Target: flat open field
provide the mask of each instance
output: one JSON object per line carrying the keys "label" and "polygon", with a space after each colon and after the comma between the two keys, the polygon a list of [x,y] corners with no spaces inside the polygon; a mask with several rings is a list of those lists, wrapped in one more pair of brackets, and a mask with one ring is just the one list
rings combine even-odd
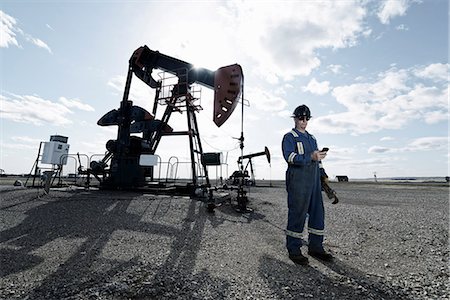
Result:
{"label": "flat open field", "polygon": [[287,213],[286,194],[281,181],[270,187],[252,187],[248,195],[253,213],[239,214],[233,208],[234,201],[225,201],[211,214],[207,213],[205,203],[184,197],[159,196],[148,193],[103,191],[67,188],[51,190],[46,196],[41,189],[8,188],[0,190],[1,203],[0,216],[0,299],[448,299],[450,291],[448,262],[449,190],[448,184],[435,185],[347,183],[331,183],[340,196],[340,203],[334,205],[324,196],[326,215],[326,234],[325,245],[335,256],[335,261],[327,264],[311,258],[309,266],[298,266],[289,260],[284,245]]}

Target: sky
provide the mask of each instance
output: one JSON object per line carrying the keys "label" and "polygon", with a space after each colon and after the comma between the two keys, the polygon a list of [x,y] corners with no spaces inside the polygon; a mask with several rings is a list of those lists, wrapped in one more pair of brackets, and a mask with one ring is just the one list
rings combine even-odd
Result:
{"label": "sky", "polygon": [[[100,127],[96,123],[108,111],[118,108],[122,99],[129,58],[136,48],[146,45],[151,49],[213,71],[223,66],[239,63],[244,71],[244,114],[237,108],[226,123],[218,128],[213,122],[213,91],[202,86],[199,103],[203,109],[197,115],[204,152],[223,152],[225,166],[210,170],[210,177],[227,176],[237,169],[237,159],[241,153],[237,139],[240,135],[242,117],[244,121],[244,155],[262,152],[267,146],[271,154],[271,164],[262,156],[253,157],[252,161],[257,179],[283,179],[287,165],[281,154],[281,139],[294,125],[291,114],[298,105],[305,104],[311,109],[313,117],[306,128],[317,139],[319,147],[331,148],[323,164],[331,179],[338,175],[346,175],[350,178],[449,176],[449,4],[447,0],[281,1],[2,1],[0,5],[0,94],[1,150],[0,168],[10,175],[30,172],[38,153],[40,143],[48,141],[51,135],[67,136],[71,154],[81,153],[84,167],[88,164],[83,158],[101,159],[106,151],[106,142],[117,137],[117,126]],[[165,163],[174,155],[182,162],[188,161],[189,149],[186,137],[163,137],[156,153]],[[129,100],[151,112],[155,91],[134,76]],[[186,116],[174,113],[168,123],[176,130],[187,130]],[[70,158],[64,172],[74,173],[76,168],[75,158]],[[163,76],[159,70],[154,70],[154,77]]]}

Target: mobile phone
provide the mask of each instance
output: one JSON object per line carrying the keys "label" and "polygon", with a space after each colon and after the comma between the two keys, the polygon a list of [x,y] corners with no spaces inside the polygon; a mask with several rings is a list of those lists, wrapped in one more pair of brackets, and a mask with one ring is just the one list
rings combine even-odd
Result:
{"label": "mobile phone", "polygon": [[330,149],[326,147],[325,147],[323,148],[322,148],[321,152],[326,152]]}

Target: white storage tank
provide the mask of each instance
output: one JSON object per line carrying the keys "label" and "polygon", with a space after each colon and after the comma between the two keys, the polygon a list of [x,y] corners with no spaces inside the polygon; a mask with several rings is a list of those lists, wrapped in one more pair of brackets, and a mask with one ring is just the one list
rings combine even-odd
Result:
{"label": "white storage tank", "polygon": [[67,153],[68,155],[70,145],[67,144],[68,138],[63,136],[55,135],[50,137],[50,142],[44,142],[44,147],[41,162],[45,164],[62,165],[67,165]]}

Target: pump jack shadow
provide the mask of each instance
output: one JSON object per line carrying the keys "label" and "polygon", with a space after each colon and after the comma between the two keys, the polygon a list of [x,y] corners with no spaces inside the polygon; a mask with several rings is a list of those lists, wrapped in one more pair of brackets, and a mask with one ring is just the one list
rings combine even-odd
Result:
{"label": "pump jack shadow", "polygon": [[[8,246],[0,251],[2,266],[2,278],[22,272],[33,272],[33,268],[42,263],[45,259],[32,253],[58,239],[77,239],[84,242],[61,264],[52,265],[48,275],[31,291],[27,291],[29,299],[59,298],[87,293],[92,290],[105,293],[105,287],[110,286],[112,278],[123,277],[128,273],[138,270],[139,280],[150,281],[150,285],[136,287],[133,291],[125,290],[119,291],[121,296],[138,297],[157,296],[161,293],[168,292],[171,284],[177,284],[175,278],[191,278],[206,221],[214,217],[206,214],[203,209],[197,209],[199,202],[195,200],[190,200],[187,214],[181,225],[181,229],[155,222],[141,222],[141,214],[134,214],[127,211],[133,198],[140,195],[136,193],[123,192],[114,192],[97,194],[87,193],[78,193],[34,207],[27,211],[27,217],[18,225],[1,232],[0,244]],[[136,254],[127,261],[106,258],[101,254],[116,230],[124,230],[165,236],[172,240],[169,253],[163,264],[155,267],[145,262],[140,255]],[[221,279],[211,277],[207,270],[195,275],[199,284],[197,288],[201,289],[202,285],[215,286],[216,295],[223,296],[227,288],[227,282]],[[117,290],[106,290],[106,293],[117,293]],[[93,264],[102,266],[98,269],[93,269]],[[166,283],[163,289],[160,285],[159,281]],[[151,216],[146,207],[144,212]],[[155,291],[155,286],[160,289]]]}

